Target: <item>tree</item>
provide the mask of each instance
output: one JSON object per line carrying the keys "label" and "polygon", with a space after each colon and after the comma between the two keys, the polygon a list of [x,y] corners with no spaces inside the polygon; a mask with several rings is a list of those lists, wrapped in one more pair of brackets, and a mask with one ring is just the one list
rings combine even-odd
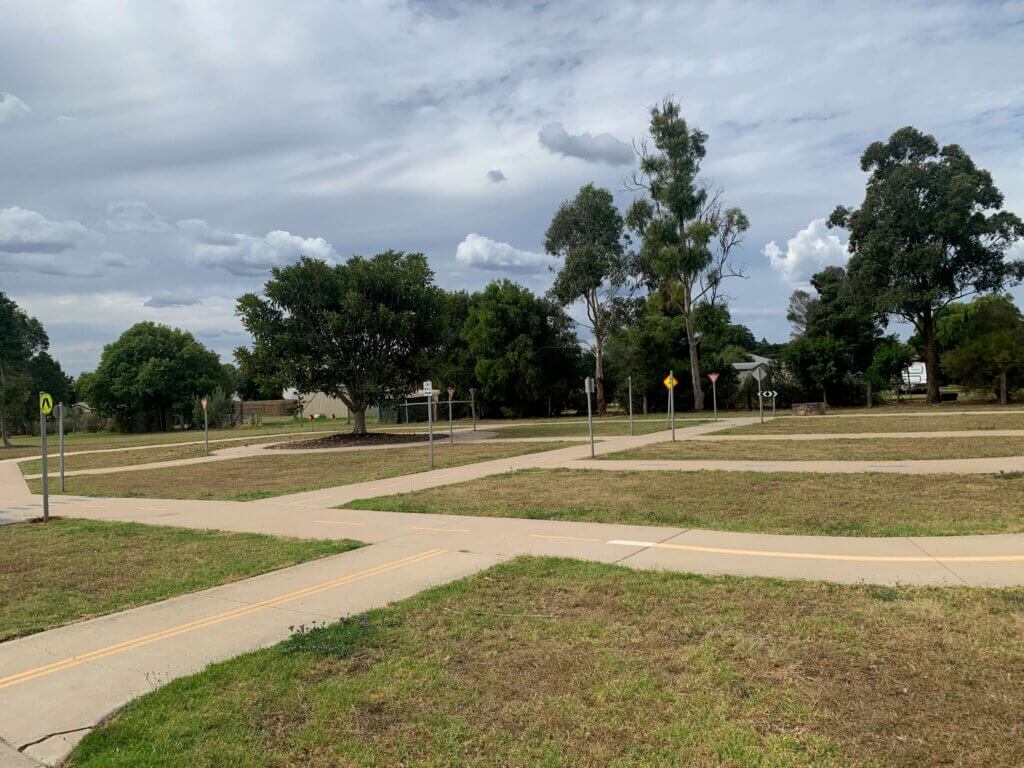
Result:
{"label": "tree", "polygon": [[796,289],[790,296],[787,310],[786,319],[793,326],[792,337],[796,338],[806,332],[810,316],[818,302],[817,297],[802,289]]}
{"label": "tree", "polygon": [[36,356],[45,352],[49,345],[48,337],[39,321],[29,316],[12,300],[0,291],[0,437],[4,447],[12,447],[9,437],[10,419],[17,413],[23,412],[27,403],[33,402],[31,363]]}
{"label": "tree", "polygon": [[870,173],[864,201],[858,210],[838,206],[829,218],[829,227],[844,227],[850,232],[849,247],[852,253],[848,268],[862,300],[881,315],[900,317],[912,323],[921,335],[927,372],[929,402],[939,402],[939,359],[935,336],[935,317],[950,303],[973,294],[997,291],[1024,278],[1024,262],[1005,260],[1006,252],[1024,233],[1024,226],[1018,216],[1003,210],[1003,196],[995,186],[988,171],[977,168],[968,154],[958,145],[939,146],[934,137],[907,126],[895,132],[887,142],[873,142],[861,156],[861,170]]}
{"label": "tree", "polygon": [[658,301],[680,312],[686,328],[695,411],[703,410],[698,342],[699,335],[694,323],[694,310],[701,302],[716,303],[724,279],[746,275],[731,262],[732,250],[741,243],[750,221],[739,208],[725,207],[721,192],[711,192],[707,185],[698,181],[700,166],[706,152],[707,133],[688,126],[677,102],[667,99],[651,110],[650,134],[655,149],[649,150],[646,140],[640,143],[640,170],[629,182],[632,189],[647,193],[632,204],[626,216],[627,225],[641,237],[640,266]]}
{"label": "tree", "polygon": [[518,417],[561,409],[575,385],[580,363],[580,349],[569,319],[557,305],[508,280],[491,282],[474,299],[462,334],[475,361],[475,374],[488,407],[496,406],[504,415]]}
{"label": "tree", "polygon": [[[681,348],[685,333],[681,317],[667,315],[657,306],[647,302],[640,309],[636,318],[614,334],[608,343],[608,357],[618,376],[620,384],[632,377],[634,398],[641,398],[644,414],[648,411],[650,403],[663,403],[663,389],[662,380],[669,369],[681,367],[681,362],[675,357]],[[621,399],[629,394],[621,390],[617,393]]]}
{"label": "tree", "polygon": [[980,297],[967,304],[961,343],[945,355],[943,366],[954,379],[964,386],[975,389],[998,389],[1001,404],[1007,404],[1009,386],[1019,384],[1024,372],[1024,318],[1009,297],[995,295]]}
{"label": "tree", "polygon": [[452,387],[456,389],[458,399],[467,399],[470,388],[478,388],[478,383],[475,373],[475,363],[463,334],[474,299],[467,291],[450,291],[439,290],[438,333],[436,351],[432,357],[429,372],[432,380],[438,382],[442,388]]}
{"label": "tree", "polygon": [[864,377],[869,387],[867,402],[869,408],[872,402],[871,387],[881,389],[894,385],[898,388],[902,383],[902,376],[904,372],[915,358],[915,352],[910,345],[899,341],[895,336],[888,336],[881,340],[876,347],[871,362]]}
{"label": "tree", "polygon": [[83,397],[102,414],[117,417],[124,429],[133,428],[136,419],[142,419],[144,428],[153,428],[164,431],[172,429],[174,416],[190,421],[194,399],[226,384],[225,375],[217,354],[204,346],[186,331],[150,322],[141,322],[128,329],[115,341],[104,347],[99,364],[92,374],[79,379]]}
{"label": "tree", "polygon": [[425,255],[390,250],[368,258],[356,256],[337,266],[305,257],[293,265],[275,268],[262,296],[247,293],[238,300],[238,313],[254,340],[250,360],[263,368],[263,378],[280,380],[304,393],[321,391],[344,402],[352,413],[355,434],[366,434],[365,409],[386,399],[407,395],[416,386],[426,368],[427,357],[435,340],[438,294]]}
{"label": "tree", "polygon": [[607,413],[604,378],[605,347],[608,339],[623,322],[627,309],[627,297],[625,293],[629,278],[629,265],[623,245],[624,222],[614,204],[611,191],[588,184],[581,188],[575,199],[561,204],[546,232],[545,248],[548,253],[561,257],[563,261],[549,294],[564,307],[582,300],[586,308],[587,326],[594,340],[596,397],[599,415],[603,416]]}

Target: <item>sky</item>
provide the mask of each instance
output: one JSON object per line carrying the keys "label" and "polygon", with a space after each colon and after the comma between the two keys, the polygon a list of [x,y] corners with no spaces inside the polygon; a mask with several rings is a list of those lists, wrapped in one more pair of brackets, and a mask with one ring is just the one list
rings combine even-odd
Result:
{"label": "sky", "polygon": [[785,310],[789,294],[823,266],[845,262],[845,234],[823,226],[836,204],[859,204],[865,188],[858,157],[867,145],[908,124],[964,148],[993,175],[1011,211],[1024,212],[1024,2],[605,2],[340,2],[336,0],[151,2],[7,0],[0,21],[0,287],[45,324],[53,353],[72,374],[95,367],[103,347],[136,321],[150,320],[185,328],[223,356],[250,340],[233,312],[238,295],[260,289],[272,269],[304,254],[334,261],[393,248],[427,253],[441,287],[474,289],[505,276],[542,293],[550,285],[552,260],[543,253],[543,233],[559,203],[590,181],[611,189],[622,210],[632,201],[624,180],[636,166],[632,143],[645,135],[650,107],[670,94],[682,102],[685,118],[710,136],[702,174],[750,217],[751,227],[737,257],[749,276],[727,285],[734,319],[774,342],[788,338]]}

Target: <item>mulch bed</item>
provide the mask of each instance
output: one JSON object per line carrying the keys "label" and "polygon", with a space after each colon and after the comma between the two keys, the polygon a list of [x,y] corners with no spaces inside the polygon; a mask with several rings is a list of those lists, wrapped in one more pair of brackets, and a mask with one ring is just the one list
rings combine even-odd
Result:
{"label": "mulch bed", "polygon": [[429,440],[426,434],[422,435],[378,432],[361,435],[357,435],[350,433],[336,433],[313,439],[280,443],[267,446],[271,449],[322,449],[344,447],[369,447],[377,445],[411,443],[423,442]]}

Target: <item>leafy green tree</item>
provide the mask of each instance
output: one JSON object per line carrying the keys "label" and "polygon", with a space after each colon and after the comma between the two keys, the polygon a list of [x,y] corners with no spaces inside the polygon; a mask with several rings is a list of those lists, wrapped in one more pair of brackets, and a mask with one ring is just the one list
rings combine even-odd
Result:
{"label": "leafy green tree", "polygon": [[1024,376],[1024,317],[1008,296],[994,295],[977,298],[967,305],[960,344],[946,354],[943,365],[949,374],[962,385],[975,389],[998,389],[1001,404],[1007,404],[1010,386],[1018,386]]}
{"label": "leafy green tree", "polygon": [[909,344],[901,342],[894,336],[887,336],[880,341],[875,348],[871,362],[864,376],[866,382],[868,386],[867,403],[870,408],[872,401],[872,390],[876,388],[880,390],[892,386],[899,387],[902,383],[902,375],[916,357],[915,351]]}
{"label": "leafy green tree", "polygon": [[682,317],[666,315],[660,307],[650,303],[645,303],[634,320],[623,327],[612,336],[608,345],[608,355],[611,366],[615,369],[619,387],[616,394],[620,402],[628,399],[626,388],[628,378],[632,378],[634,398],[641,402],[645,413],[653,407],[659,409],[664,401],[664,390],[662,381],[669,369],[682,370],[684,363],[677,357],[685,342],[685,330]]}
{"label": "leafy green tree", "polygon": [[463,336],[463,331],[469,316],[474,299],[467,291],[457,291],[451,292],[439,290],[438,333],[436,348],[430,362],[429,375],[442,388],[452,387],[456,389],[456,399],[468,399],[470,388],[480,388],[475,373],[475,361],[470,353],[468,344]]}
{"label": "leafy green tree", "polygon": [[650,150],[645,140],[640,147],[640,170],[631,180],[632,189],[647,193],[633,202],[626,216],[626,224],[641,237],[639,265],[657,301],[679,313],[683,318],[686,332],[695,411],[704,410],[698,340],[699,332],[694,321],[695,310],[703,302],[714,304],[719,297],[722,284],[727,278],[744,276],[744,271],[733,264],[731,254],[749,228],[749,220],[739,208],[725,206],[720,192],[710,192],[708,186],[698,180],[701,163],[706,154],[707,133],[688,126],[677,102],[668,99],[651,110],[650,133],[654,148]]}
{"label": "leafy green tree", "polygon": [[233,410],[234,406],[231,396],[225,389],[218,387],[207,395],[207,403],[206,422],[204,422],[204,415],[200,396],[194,399],[191,416],[193,428],[202,428],[207,421],[211,428],[218,428],[226,425]]}
{"label": "leafy green tree", "polygon": [[132,428],[134,420],[141,418],[145,427],[165,431],[172,428],[174,416],[187,421],[191,417],[194,399],[226,384],[225,375],[217,354],[204,346],[186,331],[150,322],[141,322],[129,328],[115,341],[104,347],[98,367],[91,375],[80,377],[81,395],[102,414],[116,417],[125,429]]}
{"label": "leafy green tree", "polygon": [[977,168],[968,154],[958,145],[939,146],[934,137],[907,126],[895,132],[887,142],[873,142],[861,156],[861,170],[870,173],[864,201],[858,210],[838,206],[829,219],[829,225],[849,229],[850,272],[862,300],[881,315],[900,317],[912,323],[921,335],[927,372],[929,402],[939,402],[939,361],[935,329],[936,317],[950,303],[972,294],[996,291],[1024,277],[1024,263],[1005,259],[1008,250],[1024,233],[1024,225],[1018,216],[1003,210],[1003,198],[987,170]]}
{"label": "leafy green tree", "polygon": [[470,353],[475,360],[475,375],[480,384],[486,407],[495,408],[505,416],[520,417],[541,413],[560,411],[573,389],[578,388],[577,377],[580,370],[580,348],[569,319],[555,303],[535,295],[526,288],[505,280],[492,282],[475,297],[463,331]]}
{"label": "leafy green tree", "polygon": [[606,415],[604,359],[607,340],[624,321],[628,311],[628,288],[630,268],[623,244],[624,222],[615,205],[610,191],[587,184],[581,188],[575,199],[563,202],[550,223],[545,236],[545,250],[562,259],[562,265],[548,294],[565,307],[580,301],[585,305],[587,320],[586,326],[593,339],[597,407],[600,416]]}
{"label": "leafy green tree", "polygon": [[293,265],[275,268],[262,296],[247,294],[238,299],[238,314],[254,339],[253,350],[238,357],[260,366],[266,380],[280,380],[304,393],[321,391],[344,402],[353,414],[354,433],[366,433],[365,413],[368,406],[408,394],[426,370],[427,357],[436,339],[438,292],[425,255],[389,250],[369,258],[355,257],[335,266],[305,257]]}
{"label": "leafy green tree", "polygon": [[44,354],[49,345],[48,337],[39,321],[27,315],[20,306],[0,291],[0,438],[5,447],[11,447],[9,436],[10,420],[25,413],[28,404],[34,402],[32,362],[39,354]]}

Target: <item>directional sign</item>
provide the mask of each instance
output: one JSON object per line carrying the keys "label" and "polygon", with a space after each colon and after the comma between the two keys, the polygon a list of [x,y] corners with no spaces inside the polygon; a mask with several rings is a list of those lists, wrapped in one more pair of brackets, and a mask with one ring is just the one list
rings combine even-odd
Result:
{"label": "directional sign", "polygon": [[45,415],[49,415],[53,408],[53,397],[48,393],[44,392],[40,392],[39,397],[39,402],[40,412]]}
{"label": "directional sign", "polygon": [[762,391],[758,393],[760,397],[769,398],[774,398],[778,395],[777,391]]}
{"label": "directional sign", "polygon": [[712,383],[715,383],[719,377],[719,373],[710,373],[709,372],[708,377]]}
{"label": "directional sign", "polygon": [[433,390],[432,385],[432,380],[427,380],[423,382],[422,390],[427,394],[431,394]]}
{"label": "directional sign", "polygon": [[669,375],[664,378],[663,383],[667,389],[673,389],[678,383],[678,381],[674,375],[670,373]]}

